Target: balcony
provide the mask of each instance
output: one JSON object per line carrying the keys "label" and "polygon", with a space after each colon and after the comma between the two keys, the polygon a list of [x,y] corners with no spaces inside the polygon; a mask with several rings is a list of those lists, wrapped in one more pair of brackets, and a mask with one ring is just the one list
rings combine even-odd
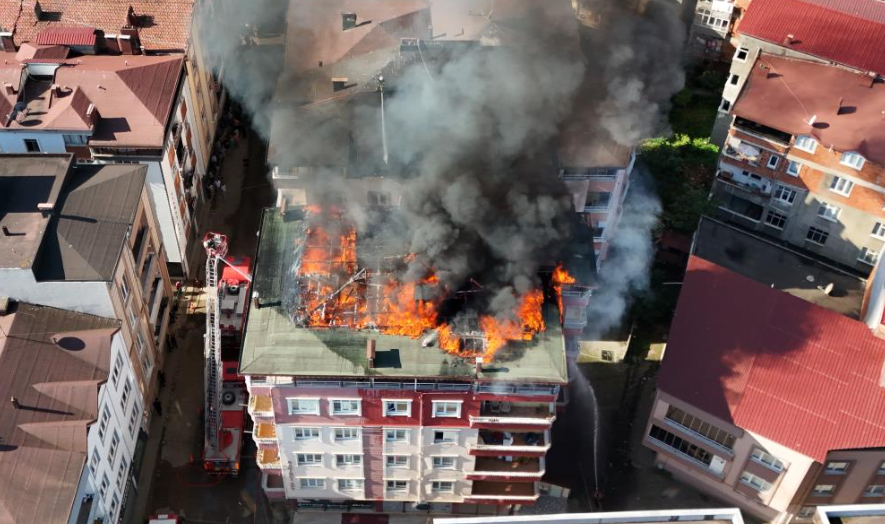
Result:
{"label": "balcony", "polygon": [[549,404],[516,404],[509,402],[483,401],[479,416],[469,416],[471,426],[478,424],[499,424],[512,426],[535,425],[546,427],[552,424],[556,417],[551,411]]}
{"label": "balcony", "polygon": [[517,432],[486,430],[479,430],[478,443],[474,448],[476,451],[508,453],[537,453],[542,454],[550,449],[550,443],[547,438],[546,433],[542,432]]}
{"label": "balcony", "polygon": [[271,397],[267,396],[260,396],[254,395],[250,397],[248,404],[248,412],[254,417],[266,417],[273,416],[273,406]]}
{"label": "balcony", "polygon": [[471,494],[467,496],[467,500],[486,501],[518,501],[525,502],[538,500],[539,495],[535,483],[531,482],[518,482],[474,481]]}
{"label": "balcony", "polygon": [[618,173],[618,168],[587,168],[565,167],[560,170],[560,178],[563,180],[585,180],[608,181],[616,181]]}
{"label": "balcony", "polygon": [[276,429],[274,424],[268,424],[260,423],[255,425],[255,428],[253,433],[253,437],[257,444],[276,444]]}
{"label": "balcony", "polygon": [[259,449],[257,452],[257,463],[262,470],[269,469],[277,470],[281,469],[281,463],[279,453],[277,449]]}
{"label": "balcony", "polygon": [[540,480],[545,472],[543,466],[543,459],[539,457],[477,457],[475,464],[474,471],[468,474],[468,479],[472,479],[490,477],[497,477],[501,479],[524,480]]}

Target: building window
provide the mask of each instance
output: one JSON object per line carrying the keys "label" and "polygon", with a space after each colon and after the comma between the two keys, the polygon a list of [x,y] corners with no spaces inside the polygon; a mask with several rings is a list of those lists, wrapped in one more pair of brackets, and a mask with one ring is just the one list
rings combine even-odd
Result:
{"label": "building window", "polygon": [[883,461],[880,465],[878,470],[877,473],[879,475],[885,475],[885,461]]}
{"label": "building window", "polygon": [[744,484],[749,486],[761,492],[766,492],[770,490],[772,486],[771,484],[760,477],[746,471],[743,471],[741,475],[740,481]]}
{"label": "building window", "polygon": [[780,157],[773,154],[769,156],[766,164],[767,168],[772,169],[772,170],[777,169],[778,164],[779,166]]}
{"label": "building window", "polygon": [[840,161],[841,164],[851,167],[857,170],[861,170],[865,162],[864,157],[859,154],[855,152],[846,152],[842,154]]}
{"label": "building window", "polygon": [[362,456],[357,454],[339,454],[335,455],[336,465],[340,467],[353,466],[357,466],[362,464]]}
{"label": "building window", "polygon": [[765,221],[767,224],[777,229],[781,230],[784,228],[787,217],[785,215],[772,210],[769,210],[766,216]]}
{"label": "building window", "polygon": [[611,198],[611,192],[588,192],[585,207],[600,209],[608,209]]}
{"label": "building window", "polygon": [[825,473],[831,475],[842,475],[846,473],[849,465],[849,463],[844,461],[831,461],[826,463]]}
{"label": "building window", "polygon": [[880,222],[876,222],[872,230],[871,235],[872,236],[879,239],[885,240],[885,226]]}
{"label": "building window", "polygon": [[124,384],[121,396],[120,404],[121,409],[124,413],[128,404],[128,400],[131,393],[132,387],[131,379],[127,378]]}
{"label": "building window", "polygon": [[827,484],[821,484],[815,485],[812,492],[812,496],[819,497],[826,497],[830,496],[834,493],[835,489],[835,485]]}
{"label": "building window", "polygon": [[67,146],[82,146],[87,144],[88,139],[88,135],[76,134],[64,134],[63,137],[64,144]]}
{"label": "building window", "polygon": [[739,75],[735,74],[732,74],[729,81],[730,85],[737,85],[739,81]]}
{"label": "building window", "polygon": [[402,492],[408,490],[408,481],[404,480],[386,480],[386,490],[393,492]]}
{"label": "building window", "polygon": [[854,183],[846,179],[841,177],[835,176],[831,182],[830,186],[830,190],[841,195],[848,197],[853,187]]}
{"label": "building window", "polygon": [[711,464],[713,455],[707,451],[657,426],[653,425],[650,430],[649,435],[650,438],[669,448],[681,455],[708,468]]}
{"label": "building window", "polygon": [[113,465],[117,451],[119,446],[120,438],[118,432],[115,430],[113,430],[108,453],[108,458],[111,465]]}
{"label": "building window", "polygon": [[747,58],[749,53],[749,49],[741,47],[739,48],[738,48],[736,53],[734,59],[735,60],[739,62],[745,62]]}
{"label": "building window", "polygon": [[289,415],[304,414],[319,415],[319,399],[305,399],[292,398],[288,399],[287,398]]}
{"label": "building window", "polygon": [[359,439],[360,435],[360,430],[357,428],[334,428],[334,439],[337,441],[354,440]]}
{"label": "building window", "polygon": [[719,110],[723,112],[728,112],[730,109],[731,103],[728,99],[723,98],[720,104]]}
{"label": "building window", "polygon": [[313,465],[317,465],[322,464],[322,454],[308,454],[302,453],[296,455],[296,462],[298,466]]}
{"label": "building window", "polygon": [[109,408],[105,405],[102,411],[101,417],[98,430],[98,436],[103,444],[106,432],[110,418],[110,412]]}
{"label": "building window", "polygon": [[789,205],[792,205],[797,195],[797,191],[787,186],[782,185],[778,185],[774,193],[774,198]]}
{"label": "building window", "polygon": [[881,497],[885,496],[885,485],[868,485],[864,491],[863,494],[864,497]]}
{"label": "building window", "polygon": [[119,490],[122,490],[125,481],[125,477],[128,466],[127,461],[125,457],[121,457],[121,461],[118,469],[117,480],[117,486]]}
{"label": "building window", "polygon": [[97,448],[93,450],[93,451],[89,467],[93,475],[97,475],[97,469],[100,463],[100,455]]}
{"label": "building window", "polygon": [[461,402],[447,401],[432,401],[433,409],[433,417],[448,417],[457,418],[461,416]]}
{"label": "building window", "polygon": [[293,429],[293,436],[294,440],[310,440],[319,439],[320,433],[319,428],[297,427]]}
{"label": "building window", "polygon": [[803,151],[810,153],[814,153],[816,149],[817,143],[812,137],[805,135],[798,135],[795,140],[794,147]]}
{"label": "building window", "polygon": [[878,257],[878,252],[870,249],[866,247],[862,247],[857,260],[866,264],[875,265],[877,261]]}
{"label": "building window", "polygon": [[357,491],[363,489],[363,479],[338,479],[337,482],[339,491]]}
{"label": "building window", "polygon": [[101,499],[105,499],[109,485],[109,479],[106,474],[103,474],[102,480],[99,487],[99,495]]}
{"label": "building window", "polygon": [[333,415],[360,415],[361,411],[361,404],[360,400],[344,399],[339,399],[337,400],[330,400],[331,411]]}
{"label": "building window", "polygon": [[[152,370],[152,366],[153,366],[150,354],[149,352],[144,352],[142,356],[141,366],[142,366],[144,376],[146,381],[150,381]],[[143,341],[141,338],[141,333],[139,333],[139,338]]]}
{"label": "building window", "polygon": [[119,505],[119,499],[118,497],[115,493],[112,497],[110,508],[110,516],[113,518]]}
{"label": "building window", "polygon": [[439,431],[434,431],[434,444],[447,443],[453,443],[457,442],[458,438],[458,432],[453,430],[443,430]]}
{"label": "building window", "polygon": [[757,462],[764,465],[773,470],[779,472],[783,471],[784,467],[784,463],[772,455],[759,448],[755,448],[751,456],[752,459]]}
{"label": "building window", "polygon": [[385,409],[385,416],[411,416],[411,401],[395,400],[384,401]]}
{"label": "building window", "polygon": [[407,434],[407,430],[403,429],[386,429],[385,432],[385,440],[389,442],[402,442],[407,441],[408,436]]}
{"label": "building window", "polygon": [[824,202],[823,202],[818,209],[817,214],[820,217],[833,222],[837,222],[841,209],[837,206]]}
{"label": "building window", "polygon": [[409,459],[408,455],[387,455],[386,458],[386,466],[389,468],[408,468]]}
{"label": "building window", "polygon": [[816,507],[812,506],[803,506],[797,514],[797,517],[805,519],[810,518],[814,515]]}
{"label": "building window", "polygon": [[801,170],[802,164],[798,162],[790,160],[787,167],[786,172],[789,175],[794,176],[798,176]]}
{"label": "building window", "polygon": [[735,441],[735,437],[727,432],[712,425],[671,405],[666,415],[667,420],[674,423],[684,429],[731,451]]}
{"label": "building window", "polygon": [[819,245],[824,246],[828,238],[828,232],[814,227],[810,227],[808,231],[806,236],[806,240]]}
{"label": "building window", "polygon": [[[131,329],[134,330],[139,330],[139,325],[137,315],[133,302],[128,302],[126,306],[126,311]],[[138,352],[141,354],[141,351]]]}
{"label": "building window", "polygon": [[320,478],[300,478],[300,489],[325,489],[325,480]]}
{"label": "building window", "polygon": [[134,404],[131,411],[129,420],[128,425],[128,429],[130,433],[134,438],[136,434],[136,429],[138,412],[138,408],[137,404]]}
{"label": "building window", "polygon": [[26,150],[26,152],[31,153],[36,153],[41,152],[41,148],[37,139],[23,139],[24,146]]}
{"label": "building window", "polygon": [[128,284],[125,275],[120,281],[119,285],[122,298],[123,302],[126,302],[128,298],[130,293]]}
{"label": "building window", "polygon": [[433,469],[454,469],[455,465],[455,457],[447,456],[438,456],[432,458]]}
{"label": "building window", "polygon": [[433,481],[431,484],[431,491],[435,493],[452,493],[454,490],[454,481]]}
{"label": "building window", "polygon": [[118,352],[116,356],[115,363],[111,375],[111,381],[112,385],[116,387],[122,370],[123,362],[124,364],[122,355]]}
{"label": "building window", "polygon": [[373,206],[385,207],[390,205],[390,193],[386,192],[368,191],[367,195],[368,205]]}

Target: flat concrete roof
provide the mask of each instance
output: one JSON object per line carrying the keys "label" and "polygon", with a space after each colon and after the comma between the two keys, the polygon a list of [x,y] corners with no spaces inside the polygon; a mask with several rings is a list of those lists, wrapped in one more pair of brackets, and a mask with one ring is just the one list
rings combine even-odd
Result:
{"label": "flat concrete roof", "polygon": [[[866,281],[790,249],[730,225],[703,217],[696,235],[693,254],[742,275],[822,307],[854,319],[859,319],[866,285]],[[821,289],[832,283],[834,287],[829,296]]]}
{"label": "flat concrete roof", "polygon": [[[292,261],[289,254],[305,230],[300,212],[289,212],[283,217],[278,209],[266,209],[263,216],[258,251],[253,272],[253,291],[259,294],[263,306],[249,308],[239,372],[250,375],[313,376],[320,377],[374,377],[472,379],[518,382],[567,383],[567,376],[564,343],[556,304],[548,302],[543,306],[547,329],[529,342],[511,343],[497,351],[492,361],[484,364],[481,372],[477,375],[473,359],[456,356],[435,347],[422,347],[420,338],[386,335],[374,330],[357,330],[342,328],[303,328],[291,322],[282,296]],[[375,366],[369,369],[366,357],[366,346],[369,339],[376,340]]]}

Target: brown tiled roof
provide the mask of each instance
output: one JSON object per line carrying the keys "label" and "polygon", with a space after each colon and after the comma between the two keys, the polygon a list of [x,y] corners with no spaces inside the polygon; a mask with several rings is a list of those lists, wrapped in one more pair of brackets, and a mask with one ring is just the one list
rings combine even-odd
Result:
{"label": "brown tiled roof", "polygon": [[[0,317],[0,425],[0,515],[0,522],[12,524],[60,524],[68,522],[87,452],[86,439],[88,426],[95,421],[98,409],[98,388],[109,374],[111,337],[119,327],[119,321],[52,308],[14,303],[9,313]],[[14,396],[22,406],[16,410],[9,401]]]}
{"label": "brown tiled roof", "polygon": [[96,29],[92,27],[70,27],[58,25],[51,25],[40,31],[35,38],[35,42],[39,45],[87,46],[95,46],[97,39]]}
{"label": "brown tiled roof", "polygon": [[185,50],[190,33],[194,0],[39,0],[43,13],[54,13],[50,20],[37,20],[34,13],[35,0],[3,0],[0,4],[0,26],[8,30],[14,29],[14,37],[16,44],[35,40],[38,34],[54,26],[96,28],[110,34],[118,34],[123,27],[128,24],[128,11],[131,5],[135,15],[135,26],[138,30],[141,42],[147,50]]}

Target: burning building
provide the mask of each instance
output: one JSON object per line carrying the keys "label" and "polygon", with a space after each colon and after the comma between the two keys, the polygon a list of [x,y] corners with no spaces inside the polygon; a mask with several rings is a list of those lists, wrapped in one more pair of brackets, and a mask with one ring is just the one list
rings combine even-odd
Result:
{"label": "burning building", "polygon": [[249,412],[253,420],[264,489],[270,498],[295,500],[299,508],[364,508],[382,511],[434,511],[476,514],[479,504],[529,504],[537,499],[558,395],[568,379],[560,312],[562,301],[583,290],[569,272],[580,266],[592,270],[594,260],[577,257],[539,277],[537,287],[524,294],[511,316],[490,314],[483,283],[476,280],[454,290],[437,278],[431,265],[418,275],[409,267],[413,257],[402,239],[359,234],[348,216],[329,208],[273,208],[264,211],[254,272],[252,302],[247,319],[240,368],[250,392]]}

